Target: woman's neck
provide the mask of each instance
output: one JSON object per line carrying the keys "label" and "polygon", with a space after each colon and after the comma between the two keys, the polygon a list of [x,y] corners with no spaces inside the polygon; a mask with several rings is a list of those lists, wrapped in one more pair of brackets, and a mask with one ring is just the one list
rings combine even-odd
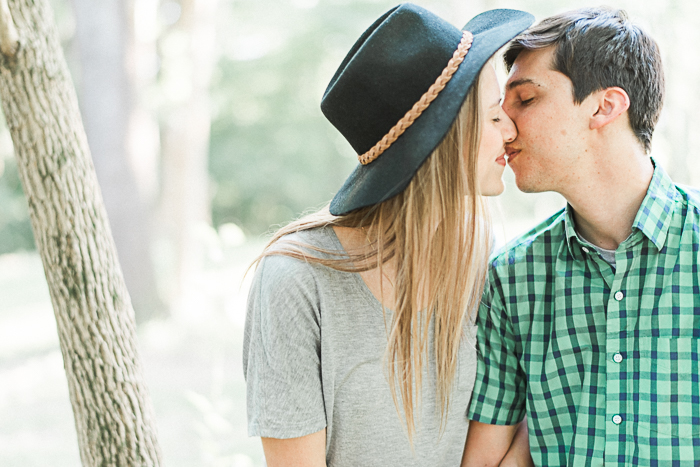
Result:
{"label": "woman's neck", "polygon": [[[382,264],[381,272],[379,266],[359,273],[365,284],[374,296],[385,308],[394,310],[394,300],[395,294],[394,285],[396,281],[396,258],[394,257]],[[370,238],[367,229],[346,227],[333,226],[334,231],[345,251],[350,255],[366,252],[374,240]]]}

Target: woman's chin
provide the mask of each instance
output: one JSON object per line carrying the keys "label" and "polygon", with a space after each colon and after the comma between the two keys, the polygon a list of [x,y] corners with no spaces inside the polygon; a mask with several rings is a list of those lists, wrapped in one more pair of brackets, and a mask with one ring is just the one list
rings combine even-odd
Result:
{"label": "woman's chin", "polygon": [[505,186],[502,180],[499,180],[499,183],[493,183],[486,186],[482,186],[480,189],[480,195],[490,197],[501,195],[505,190]]}

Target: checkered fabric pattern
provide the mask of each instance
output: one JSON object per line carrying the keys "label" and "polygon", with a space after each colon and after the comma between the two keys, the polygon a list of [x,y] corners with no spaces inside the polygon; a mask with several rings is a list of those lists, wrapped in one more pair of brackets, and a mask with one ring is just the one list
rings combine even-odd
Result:
{"label": "checkered fabric pattern", "polygon": [[494,257],[479,316],[479,355],[475,388],[468,414],[470,419],[490,424],[516,425],[527,412],[531,451],[536,466],[700,466],[700,259],[700,192],[676,186],[657,164],[648,192],[636,216],[631,236],[616,249],[616,270],[603,260],[595,250],[587,248],[576,235],[569,206],[509,245]]}

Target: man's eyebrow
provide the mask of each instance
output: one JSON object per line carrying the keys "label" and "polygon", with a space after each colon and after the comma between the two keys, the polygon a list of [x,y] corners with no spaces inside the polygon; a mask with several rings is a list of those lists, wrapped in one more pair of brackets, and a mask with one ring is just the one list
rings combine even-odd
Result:
{"label": "man's eyebrow", "polygon": [[536,82],[529,78],[523,78],[511,82],[507,84],[507,90],[511,90],[521,85],[527,84],[531,84],[536,86],[540,86],[540,84]]}

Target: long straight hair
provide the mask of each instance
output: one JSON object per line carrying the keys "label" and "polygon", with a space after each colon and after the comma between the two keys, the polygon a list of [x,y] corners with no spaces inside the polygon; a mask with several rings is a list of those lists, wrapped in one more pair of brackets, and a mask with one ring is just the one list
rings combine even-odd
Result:
{"label": "long straight hair", "polygon": [[[491,246],[490,219],[486,204],[479,194],[477,163],[482,122],[478,76],[456,119],[443,140],[421,167],[403,192],[386,201],[339,216],[331,215],[326,207],[291,223],[278,231],[254,263],[268,255],[283,255],[323,265],[343,272],[361,272],[379,267],[379,278],[384,277],[383,265],[392,258],[396,259],[396,277],[394,281],[394,309],[387,327],[387,346],[385,356],[386,375],[397,411],[403,408],[409,441],[412,441],[416,426],[414,410],[420,403],[423,371],[428,360],[429,324],[434,317],[433,350],[436,363],[436,390],[443,432],[458,364],[459,347],[463,337],[464,324],[479,305],[486,275],[487,261]],[[325,226],[364,228],[370,242],[366,248],[355,251],[330,251],[284,238],[289,234]],[[312,252],[322,253],[326,257],[316,256]]]}

